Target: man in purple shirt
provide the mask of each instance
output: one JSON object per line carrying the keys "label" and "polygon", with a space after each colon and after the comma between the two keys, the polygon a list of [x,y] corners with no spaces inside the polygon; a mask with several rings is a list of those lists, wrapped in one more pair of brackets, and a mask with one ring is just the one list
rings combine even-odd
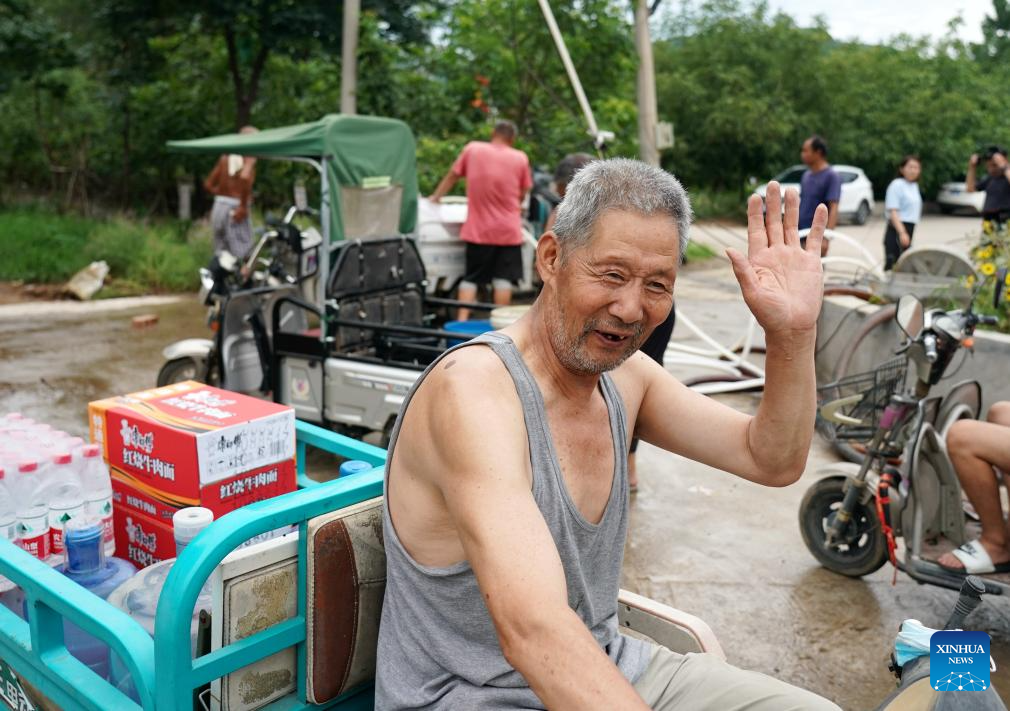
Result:
{"label": "man in purple shirt", "polygon": [[[815,211],[818,205],[824,203],[828,209],[828,221],[827,228],[833,230],[837,224],[841,185],[841,178],[831,167],[826,158],[828,150],[827,145],[823,138],[815,134],[802,143],[801,160],[808,167],[801,179],[799,214],[799,229],[811,228]],[[827,254],[828,240],[823,240],[821,250],[823,256]]]}

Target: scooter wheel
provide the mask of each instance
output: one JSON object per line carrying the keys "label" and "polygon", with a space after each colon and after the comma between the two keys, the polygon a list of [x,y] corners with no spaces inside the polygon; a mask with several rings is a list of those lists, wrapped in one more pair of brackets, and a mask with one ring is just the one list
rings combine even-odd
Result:
{"label": "scooter wheel", "polygon": [[858,503],[843,539],[830,546],[826,545],[826,533],[831,517],[841,506],[844,496],[846,479],[842,477],[829,477],[818,482],[807,491],[802,501],[799,512],[799,520],[802,537],[807,548],[822,565],[832,571],[850,577],[860,577],[876,572],[888,559],[887,545],[876,510]]}
{"label": "scooter wheel", "polygon": [[160,387],[190,380],[201,381],[199,363],[192,358],[186,357],[171,360],[165,363],[159,371],[157,379],[157,386]]}

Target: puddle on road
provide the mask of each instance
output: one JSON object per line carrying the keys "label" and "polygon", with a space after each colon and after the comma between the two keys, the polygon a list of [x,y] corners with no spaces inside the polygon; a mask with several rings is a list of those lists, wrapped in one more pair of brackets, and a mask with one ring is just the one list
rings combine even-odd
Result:
{"label": "puddle on road", "polygon": [[[127,311],[66,316],[52,315],[0,320],[0,341],[3,345],[0,360],[0,413],[16,411],[77,435],[85,436],[87,428],[87,403],[91,400],[153,387],[162,361],[161,350],[171,342],[188,337],[208,337],[210,333],[205,324],[205,309],[193,298],[172,304],[141,307]],[[158,314],[158,323],[142,330],[132,326],[132,317],[147,313]]]}

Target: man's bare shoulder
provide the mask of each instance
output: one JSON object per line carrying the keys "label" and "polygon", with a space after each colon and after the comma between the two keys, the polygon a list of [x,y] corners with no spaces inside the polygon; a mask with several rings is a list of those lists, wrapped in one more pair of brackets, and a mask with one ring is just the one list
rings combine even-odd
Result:
{"label": "man's bare shoulder", "polygon": [[464,466],[472,463],[475,458],[499,456],[503,449],[512,449],[525,432],[522,408],[513,380],[503,362],[488,346],[469,346],[448,354],[432,369],[416,392],[405,417],[403,435],[411,439],[419,435],[431,449],[440,466]]}
{"label": "man's bare shoulder", "polygon": [[497,399],[509,393],[515,396],[514,384],[505,365],[489,346],[471,346],[459,349],[445,356],[429,373],[416,396],[425,397],[437,396],[451,398],[460,405],[472,406],[487,402],[489,398]]}

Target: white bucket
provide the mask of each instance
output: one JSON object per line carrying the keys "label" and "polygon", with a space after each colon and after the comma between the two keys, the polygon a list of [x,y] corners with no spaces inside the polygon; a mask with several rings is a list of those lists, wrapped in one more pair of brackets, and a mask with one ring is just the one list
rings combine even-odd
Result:
{"label": "white bucket", "polygon": [[530,305],[515,305],[513,306],[505,306],[494,309],[491,313],[490,318],[490,322],[492,329],[499,330],[511,325],[528,312]]}

